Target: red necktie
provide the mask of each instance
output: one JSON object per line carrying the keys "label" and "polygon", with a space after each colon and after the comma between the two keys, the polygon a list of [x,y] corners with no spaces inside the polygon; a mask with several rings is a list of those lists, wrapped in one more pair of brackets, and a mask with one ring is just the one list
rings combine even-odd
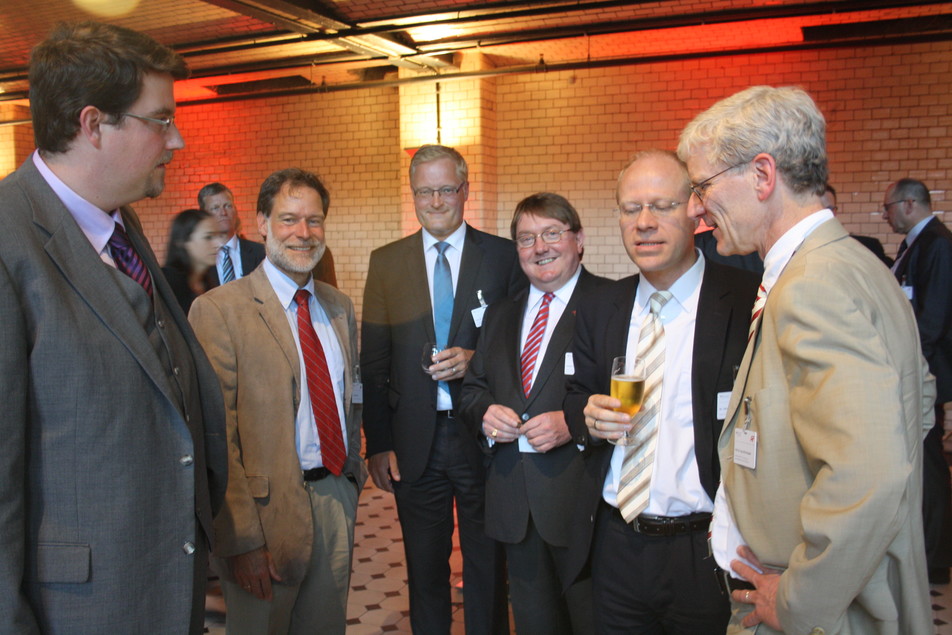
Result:
{"label": "red necktie", "polygon": [[107,244],[110,248],[111,253],[117,269],[139,283],[150,297],[152,296],[152,281],[148,270],[135,250],[122,226],[116,221],[113,233]]}
{"label": "red necktie", "polygon": [[520,361],[521,367],[521,377],[524,394],[528,397],[532,384],[532,376],[536,360],[540,350],[542,340],[546,329],[549,311],[549,305],[554,296],[552,292],[544,294],[541,306],[532,325],[523,350]]}
{"label": "red necktie", "polygon": [[759,323],[759,319],[764,309],[766,298],[766,290],[762,283],[758,288],[758,292],[752,310],[751,321],[750,321],[748,341],[749,342],[753,336]]}
{"label": "red necktie", "polygon": [[297,314],[299,338],[304,359],[308,389],[312,410],[319,436],[320,448],[323,464],[333,475],[340,475],[346,458],[338,411],[324,350],[312,325],[309,308],[310,293],[304,289],[299,289],[295,294],[294,299],[298,306]]}

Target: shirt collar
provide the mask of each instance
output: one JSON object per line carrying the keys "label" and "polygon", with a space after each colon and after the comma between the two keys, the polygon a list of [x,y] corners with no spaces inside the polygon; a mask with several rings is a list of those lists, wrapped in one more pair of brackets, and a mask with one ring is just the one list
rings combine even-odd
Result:
{"label": "shirt collar", "polygon": [[229,240],[223,243],[223,247],[224,246],[228,247],[230,252],[236,252],[239,248],[239,238],[236,232]]}
{"label": "shirt collar", "polygon": [[788,262],[805,239],[821,224],[834,218],[832,211],[828,209],[823,209],[808,216],[801,220],[780,237],[767,253],[764,259],[764,272],[762,283],[767,294],[777,281]]}
{"label": "shirt collar", "polygon": [[61,180],[49,167],[42,158],[38,151],[34,151],[32,157],[34,164],[41,175],[67,209],[96,251],[96,253],[102,253],[113,233],[116,221],[125,227],[117,210],[106,212],[84,199]]}
{"label": "shirt collar", "polygon": [[932,219],[934,215],[929,214],[910,229],[905,239],[908,248],[924,228]]}
{"label": "shirt collar", "polygon": [[[467,225],[464,221],[454,232],[443,241],[448,243],[452,247],[462,252],[466,231]],[[434,246],[439,240],[433,236],[424,227],[422,229],[424,252]]]}
{"label": "shirt collar", "polygon": [[[693,265],[674,283],[667,289],[672,295],[672,300],[684,311],[693,313],[696,309],[699,295],[698,293],[705,269],[705,260],[702,253],[695,248],[698,257]],[[635,307],[635,315],[642,315],[648,312],[650,296],[658,290],[647,280],[645,276],[641,274],[636,292]],[[669,301],[665,306],[671,306],[673,302]]]}
{"label": "shirt collar", "polygon": [[280,302],[282,307],[286,310],[294,303],[294,296],[299,288],[303,288],[310,292],[313,297],[314,289],[313,277],[310,277],[307,282],[303,287],[299,287],[292,279],[274,265],[267,257],[264,261],[264,270],[272,287]]}
{"label": "shirt collar", "polygon": [[[576,286],[582,270],[580,263],[576,271],[570,279],[560,288],[553,292],[555,297],[564,304],[567,304],[571,297]],[[535,285],[530,285],[527,301],[527,306],[532,307],[539,303],[546,292],[539,289]]]}

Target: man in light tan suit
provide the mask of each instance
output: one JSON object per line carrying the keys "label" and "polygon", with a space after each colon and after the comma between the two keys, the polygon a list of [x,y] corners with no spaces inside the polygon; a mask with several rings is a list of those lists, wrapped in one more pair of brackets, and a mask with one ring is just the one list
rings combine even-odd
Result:
{"label": "man in light tan suit", "polygon": [[352,301],[333,287],[313,280],[311,272],[324,251],[324,222],[329,203],[328,191],[315,175],[296,168],[273,173],[263,184],[258,199],[258,227],[266,242],[267,259],[247,276],[217,288],[195,300],[189,318],[218,375],[226,401],[230,475],[224,508],[215,521],[217,564],[223,575],[228,633],[344,633],[358,495],[368,475],[360,454],[359,418],[352,398],[356,363],[356,322]]}
{"label": "man in light tan suit", "polygon": [[826,179],[825,121],[810,97],[798,88],[753,87],[724,100],[696,118],[682,133],[679,149],[693,179],[692,213],[713,227],[722,254],[759,253],[765,264],[761,302],[755,304],[750,340],[735,383],[719,445],[723,480],[715,502],[712,547],[720,565],[743,578],[729,577],[734,612],[727,632],[787,633],[931,633],[921,519],[921,440],[931,420],[935,389],[920,351],[913,313],[891,275],[865,247],[854,241],[820,201]]}

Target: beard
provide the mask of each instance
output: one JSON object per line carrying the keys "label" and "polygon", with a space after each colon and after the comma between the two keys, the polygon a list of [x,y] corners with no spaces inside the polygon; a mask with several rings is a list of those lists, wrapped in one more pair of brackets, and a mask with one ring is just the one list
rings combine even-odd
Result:
{"label": "beard", "polygon": [[287,273],[302,274],[309,273],[315,268],[322,257],[326,247],[325,243],[314,241],[316,248],[306,258],[303,252],[294,252],[288,249],[285,244],[281,242],[269,232],[265,241],[266,252],[269,260],[279,269]]}

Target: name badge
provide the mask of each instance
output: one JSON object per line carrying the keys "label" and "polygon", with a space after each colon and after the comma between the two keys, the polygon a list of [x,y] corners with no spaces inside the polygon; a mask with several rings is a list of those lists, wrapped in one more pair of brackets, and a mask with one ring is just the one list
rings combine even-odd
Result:
{"label": "name badge", "polygon": [[734,431],[733,463],[751,469],[756,469],[757,436],[757,432],[752,430],[737,428]]}
{"label": "name badge", "polygon": [[568,352],[565,354],[564,367],[564,375],[568,376],[570,375],[574,375],[575,372],[573,355],[572,352]]}
{"label": "name badge", "polygon": [[726,417],[731,395],[730,391],[725,392],[720,392],[717,394],[716,411],[716,419],[722,420]]}
{"label": "name badge", "polygon": [[906,296],[908,300],[913,301],[914,290],[912,286],[906,285],[901,285],[901,289]]}
{"label": "name badge", "polygon": [[363,404],[363,396],[362,383],[358,381],[353,384],[352,391],[352,397],[351,401],[355,404]]}

